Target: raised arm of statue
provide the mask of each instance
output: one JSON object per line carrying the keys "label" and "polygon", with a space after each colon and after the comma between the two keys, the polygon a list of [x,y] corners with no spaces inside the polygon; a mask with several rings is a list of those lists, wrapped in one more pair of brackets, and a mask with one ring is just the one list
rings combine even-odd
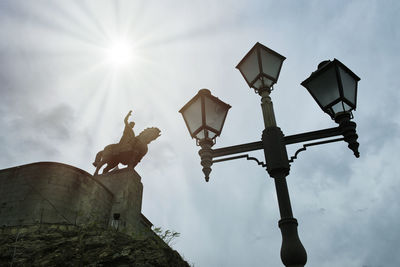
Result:
{"label": "raised arm of statue", "polygon": [[128,114],[126,116],[124,120],[125,125],[128,126],[128,119],[131,115],[132,111],[131,109]]}

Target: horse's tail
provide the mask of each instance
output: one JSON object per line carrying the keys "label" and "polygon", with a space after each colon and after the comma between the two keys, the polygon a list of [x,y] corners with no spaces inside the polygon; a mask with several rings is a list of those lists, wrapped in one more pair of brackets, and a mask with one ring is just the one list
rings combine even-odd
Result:
{"label": "horse's tail", "polygon": [[97,166],[100,161],[102,157],[103,153],[104,150],[101,151],[96,154],[95,161],[92,163],[96,168]]}

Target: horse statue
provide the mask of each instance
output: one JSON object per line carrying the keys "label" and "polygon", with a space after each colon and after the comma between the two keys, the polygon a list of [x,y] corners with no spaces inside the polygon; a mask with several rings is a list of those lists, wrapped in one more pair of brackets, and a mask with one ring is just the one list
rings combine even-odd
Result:
{"label": "horse statue", "polygon": [[107,164],[102,173],[104,174],[115,167],[120,163],[124,165],[128,165],[128,169],[129,168],[133,170],[135,166],[139,163],[148,150],[147,146],[150,142],[154,140],[160,136],[160,129],[153,127],[144,129],[137,137],[132,139],[132,141],[126,144],[112,144],[107,146],[101,151],[97,153],[95,160],[93,164],[96,168],[94,175],[98,175],[99,171],[104,164]]}

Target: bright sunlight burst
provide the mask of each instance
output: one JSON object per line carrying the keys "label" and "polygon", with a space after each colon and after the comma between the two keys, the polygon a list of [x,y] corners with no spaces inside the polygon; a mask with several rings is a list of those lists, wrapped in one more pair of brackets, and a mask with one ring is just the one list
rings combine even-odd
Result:
{"label": "bright sunlight burst", "polygon": [[115,67],[122,67],[127,65],[132,61],[133,57],[133,53],[132,48],[127,41],[117,41],[113,43],[112,43],[106,51],[106,55],[108,63],[109,63]]}

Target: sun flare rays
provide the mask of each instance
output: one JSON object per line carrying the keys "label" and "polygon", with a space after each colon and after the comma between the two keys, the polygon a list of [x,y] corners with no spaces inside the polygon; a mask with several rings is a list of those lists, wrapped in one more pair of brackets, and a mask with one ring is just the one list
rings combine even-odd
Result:
{"label": "sun flare rays", "polygon": [[134,54],[133,48],[132,47],[127,41],[121,40],[116,40],[118,41],[115,41],[106,49],[105,53],[106,59],[108,63],[115,67],[123,67],[128,65],[132,61]]}

